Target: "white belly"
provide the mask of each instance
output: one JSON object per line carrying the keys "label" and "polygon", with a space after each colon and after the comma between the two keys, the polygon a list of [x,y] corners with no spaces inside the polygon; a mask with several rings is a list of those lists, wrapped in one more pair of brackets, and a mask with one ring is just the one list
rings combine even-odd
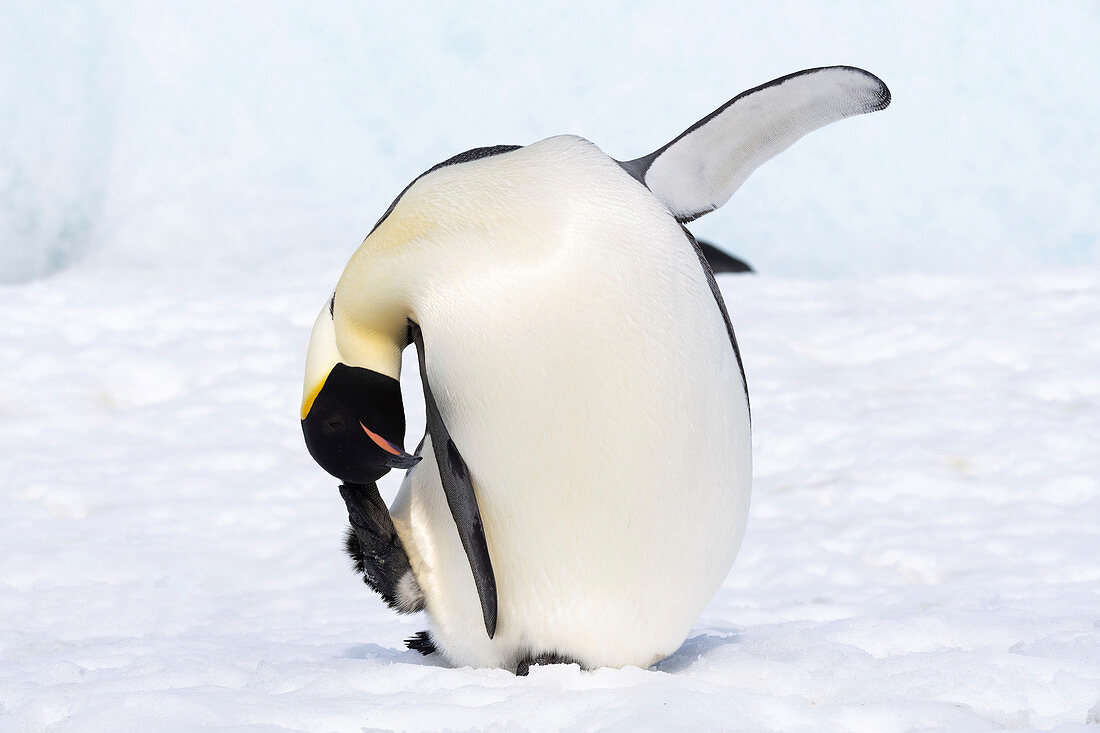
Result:
{"label": "white belly", "polygon": [[428,376],[445,422],[472,475],[498,586],[498,624],[494,640],[487,637],[471,572],[444,497],[430,443],[425,442],[423,461],[409,472],[391,511],[425,596],[434,641],[444,657],[456,665],[511,666],[530,653],[556,653],[590,666],[650,665],[677,649],[727,573],[742,539],[749,502],[751,466],[748,407],[737,362],[721,316],[692,247],[673,220],[638,185],[634,234],[624,234],[617,212],[586,218],[583,231],[513,268],[461,271],[418,304],[416,316],[425,336]]}

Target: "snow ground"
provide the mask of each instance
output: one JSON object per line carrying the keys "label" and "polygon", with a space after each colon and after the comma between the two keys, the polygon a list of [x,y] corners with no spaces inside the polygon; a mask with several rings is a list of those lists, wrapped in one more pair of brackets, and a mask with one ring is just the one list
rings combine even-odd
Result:
{"label": "snow ground", "polygon": [[[1100,271],[1083,270],[998,278],[915,275],[862,280],[809,281],[763,276],[724,277],[721,282],[742,344],[753,398],[756,466],[754,500],[743,550],[727,581],[677,653],[654,669],[580,671],[570,666],[535,668],[527,679],[499,670],[448,669],[403,648],[401,639],[424,627],[422,619],[394,616],[352,575],[339,547],[345,515],[333,481],[311,463],[296,426],[301,365],[312,319],[342,263],[322,267],[257,269],[251,278],[117,277],[82,271],[0,290],[0,514],[0,730],[186,730],[202,726],[234,730],[715,729],[878,731],[1021,728],[1083,730],[1100,721],[1100,377]],[[407,374],[411,439],[423,414],[414,373]],[[397,476],[382,491],[392,498]]]}

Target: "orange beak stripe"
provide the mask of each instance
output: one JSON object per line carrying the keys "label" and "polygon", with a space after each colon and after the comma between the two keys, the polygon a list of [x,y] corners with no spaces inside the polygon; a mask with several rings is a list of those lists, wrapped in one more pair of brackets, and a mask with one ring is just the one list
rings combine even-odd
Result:
{"label": "orange beak stripe", "polygon": [[373,432],[360,422],[360,425],[370,439],[377,445],[385,451],[396,456],[402,456],[403,452],[393,446],[390,442]]}

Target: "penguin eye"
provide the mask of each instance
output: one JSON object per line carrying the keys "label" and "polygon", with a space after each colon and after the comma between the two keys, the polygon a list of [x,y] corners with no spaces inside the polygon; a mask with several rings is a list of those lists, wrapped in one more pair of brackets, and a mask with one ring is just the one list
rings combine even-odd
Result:
{"label": "penguin eye", "polygon": [[343,430],[345,427],[345,423],[340,418],[334,418],[326,421],[325,425],[329,430],[334,432]]}

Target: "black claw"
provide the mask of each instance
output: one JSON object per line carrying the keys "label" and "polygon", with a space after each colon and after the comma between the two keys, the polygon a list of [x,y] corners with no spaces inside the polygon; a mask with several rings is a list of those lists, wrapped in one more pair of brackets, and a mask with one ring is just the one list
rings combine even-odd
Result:
{"label": "black claw", "polygon": [[515,674],[518,676],[528,676],[531,666],[536,665],[567,664],[576,663],[575,661],[560,655],[551,653],[542,653],[540,654],[526,657],[518,663]]}
{"label": "black claw", "polygon": [[420,631],[405,640],[406,647],[425,656],[435,653],[437,650],[431,639],[428,631]]}

